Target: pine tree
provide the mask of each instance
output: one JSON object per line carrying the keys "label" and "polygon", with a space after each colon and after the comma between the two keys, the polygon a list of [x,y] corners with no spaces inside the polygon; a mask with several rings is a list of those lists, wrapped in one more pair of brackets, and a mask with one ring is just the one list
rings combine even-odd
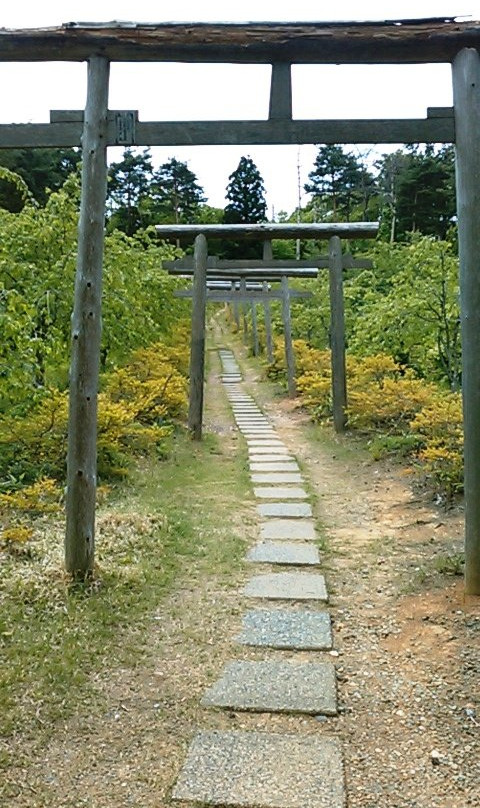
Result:
{"label": "pine tree", "polygon": [[266,210],[265,189],[263,179],[257,167],[251,158],[242,156],[236,169],[229,177],[229,181],[226,191],[226,197],[228,201],[224,214],[224,223],[258,223],[266,220]]}
{"label": "pine tree", "polygon": [[314,169],[308,174],[310,183],[306,183],[304,187],[306,192],[311,194],[326,207],[327,212],[332,214],[333,218],[344,215],[348,220],[355,204],[363,200],[365,189],[369,184],[367,172],[354,155],[344,152],[341,147],[334,145],[328,145],[320,147],[314,164]]}
{"label": "pine tree", "polygon": [[142,213],[142,206],[149,195],[152,181],[153,173],[150,151],[146,149],[141,153],[136,153],[131,149],[125,149],[121,162],[113,163],[109,167],[108,200],[111,211],[110,222],[110,229],[118,229],[124,231],[128,235],[132,235],[141,227],[149,223],[147,218]]}
{"label": "pine tree", "polygon": [[179,223],[191,223],[195,221],[200,205],[206,202],[203,189],[198,183],[196,175],[189,169],[187,163],[172,158],[155,171],[152,187],[152,209],[158,222]]}

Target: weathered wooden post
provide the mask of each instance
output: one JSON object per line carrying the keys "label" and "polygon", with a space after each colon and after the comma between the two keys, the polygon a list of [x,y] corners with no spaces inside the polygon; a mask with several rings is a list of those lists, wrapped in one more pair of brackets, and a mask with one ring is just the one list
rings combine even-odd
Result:
{"label": "weathered wooden post", "polygon": [[[235,300],[233,303],[233,310],[234,320],[237,332],[238,333],[240,329],[240,325],[239,306],[238,301]],[[236,287],[235,281],[231,283],[231,289],[233,293]]]}
{"label": "weathered wooden post", "polygon": [[287,374],[287,381],[288,395],[292,398],[296,396],[295,368],[295,360],[293,348],[291,329],[290,308],[290,295],[288,277],[284,275],[281,280],[282,292],[282,313],[284,333],[285,351]]}
{"label": "weathered wooden post", "polygon": [[[264,313],[265,329],[266,345],[267,361],[272,364],[273,361],[273,348],[272,329],[271,312],[270,301],[266,299],[264,302]],[[268,293],[268,284],[265,280],[263,284],[263,289],[264,293]]]}
{"label": "weathered wooden post", "polygon": [[188,427],[193,439],[199,442],[202,438],[204,382],[205,344],[205,330],[207,286],[206,284],[208,248],[205,236],[199,235],[195,238],[194,255],[191,348],[190,359],[190,373]]}
{"label": "weathered wooden post", "polygon": [[66,570],[77,578],[84,578],[92,572],[94,560],[97,448],[97,401],[99,378],[101,327],[101,306],[107,166],[106,158],[109,73],[109,61],[101,56],[92,56],[88,63],[88,77],[87,96],[82,139],[82,189],[78,239],[78,248],[72,326],[67,471],[65,560]]}
{"label": "weathered wooden post", "polygon": [[257,321],[257,316],[256,305],[255,301],[252,301],[251,308],[252,325],[253,347],[253,353],[256,358],[259,354],[259,343]]}
{"label": "weathered wooden post", "polygon": [[467,594],[480,595],[480,183],[480,55],[476,49],[466,48],[459,52],[453,62],[453,87],[456,140],[456,181],[459,249],[462,346],[462,373],[464,436],[465,537],[465,590]]}
{"label": "weathered wooden post", "polygon": [[[243,335],[243,343],[246,347],[248,344],[248,332],[247,309],[247,304],[245,300],[242,304]],[[240,290],[243,296],[246,297],[246,279],[241,277],[240,282]]]}
{"label": "weathered wooden post", "polygon": [[346,380],[345,337],[343,282],[343,266],[341,240],[338,236],[332,236],[329,241],[329,270],[330,324],[331,357],[332,379],[332,400],[334,429],[338,433],[344,432],[346,425],[347,389]]}
{"label": "weathered wooden post", "polygon": [[[267,361],[272,364],[273,361],[273,345],[272,332],[271,309],[269,300],[264,300],[264,315],[265,325],[266,345]],[[263,261],[273,261],[273,253],[271,240],[267,240],[263,242]],[[268,282],[263,282],[263,289],[264,293],[268,291]],[[290,77],[290,65],[288,65],[287,76],[287,84]],[[273,73],[278,79],[282,71],[276,73],[274,68]],[[270,115],[272,112],[272,97],[271,102]],[[272,88],[275,83],[272,77]]]}

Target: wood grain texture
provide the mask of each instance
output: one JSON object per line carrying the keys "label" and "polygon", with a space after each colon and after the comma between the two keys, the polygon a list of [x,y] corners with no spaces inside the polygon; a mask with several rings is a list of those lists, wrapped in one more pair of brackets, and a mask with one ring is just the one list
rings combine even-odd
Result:
{"label": "wood grain texture", "polygon": [[340,239],[336,235],[330,239],[329,246],[330,259],[329,282],[330,312],[330,332],[332,375],[332,403],[334,428],[337,433],[344,433],[346,425],[347,392],[346,373],[344,305],[342,267],[342,248]]}
{"label": "wood grain texture", "polygon": [[72,321],[67,476],[65,559],[66,570],[75,577],[82,578],[92,572],[94,561],[97,446],[97,400],[99,381],[101,325],[101,307],[105,210],[107,178],[106,143],[105,135],[108,104],[109,62],[101,57],[92,57],[89,63],[87,98],[83,140],[82,185],[74,306]]}
{"label": "wood grain texture", "polygon": [[456,178],[459,248],[462,346],[462,373],[464,424],[464,479],[465,501],[465,588],[467,594],[480,595],[480,357],[480,190],[479,182],[480,170],[480,55],[476,50],[466,49],[459,54],[453,65],[453,85],[457,132],[456,157]]}
{"label": "wood grain texture", "polygon": [[208,251],[207,241],[203,235],[198,235],[195,240],[194,255],[195,270],[194,270],[192,295],[193,299],[190,360],[190,372],[188,426],[193,439],[199,441],[202,437],[204,385],[205,346],[206,290],[206,262]]}
{"label": "wood grain texture", "polygon": [[294,63],[368,63],[449,62],[464,47],[480,48],[480,25],[469,21],[458,22],[439,19],[397,22],[348,22],[248,23],[242,24],[220,23],[174,23],[142,24],[138,23],[68,24],[61,27],[13,30],[0,30],[0,61],[84,61],[93,53],[100,54],[113,61],[157,61],[255,63],[289,62]]}

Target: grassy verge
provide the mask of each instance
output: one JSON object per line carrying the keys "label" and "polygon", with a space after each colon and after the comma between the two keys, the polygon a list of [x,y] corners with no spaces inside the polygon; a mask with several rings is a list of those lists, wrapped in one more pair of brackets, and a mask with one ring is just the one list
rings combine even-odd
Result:
{"label": "grassy verge", "polygon": [[140,663],[147,651],[147,628],[155,611],[180,577],[188,574],[189,585],[196,577],[213,572],[226,581],[243,556],[243,544],[231,526],[229,514],[249,493],[248,479],[241,455],[226,453],[215,436],[207,436],[202,445],[194,445],[183,435],[176,440],[169,462],[146,462],[137,471],[131,484],[99,512],[96,579],[87,586],[71,586],[62,572],[62,523],[46,519],[36,524],[35,535],[22,555],[2,557],[0,568],[0,650],[2,662],[0,677],[0,760],[7,766],[13,737],[43,742],[59,720],[92,709],[99,698],[94,683],[96,674],[123,664]]}

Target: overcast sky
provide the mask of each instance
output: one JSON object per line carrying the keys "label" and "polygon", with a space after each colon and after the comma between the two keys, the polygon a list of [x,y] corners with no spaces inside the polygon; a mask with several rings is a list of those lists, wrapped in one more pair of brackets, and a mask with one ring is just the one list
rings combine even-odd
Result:
{"label": "overcast sky", "polygon": [[[247,21],[358,20],[438,16],[468,16],[480,20],[480,0],[338,0],[334,3],[314,0],[244,0],[238,4],[223,0],[94,0],[19,0],[8,4],[3,0],[0,15],[0,27],[27,28],[55,25],[70,21],[97,22],[111,20],[131,20],[149,22],[182,21],[212,21],[243,22]],[[268,116],[270,66],[230,65],[113,64],[111,69],[110,108],[138,109],[142,120],[262,119]],[[377,66],[302,66],[293,67],[293,115],[298,118],[424,117],[428,106],[448,106],[452,104],[450,66],[446,65]],[[210,204],[223,207],[228,176],[236,167],[242,154],[249,154],[259,167],[266,185],[269,212],[292,211],[298,202],[297,161],[301,163],[301,184],[306,181],[317,151],[314,146],[217,147],[153,148],[154,161],[157,165],[173,156],[188,163],[204,188]],[[47,121],[50,109],[82,108],[85,102],[86,66],[74,63],[51,63],[21,64],[0,64],[0,83],[2,87],[1,122]],[[120,149],[110,149],[108,159],[120,159]]]}

